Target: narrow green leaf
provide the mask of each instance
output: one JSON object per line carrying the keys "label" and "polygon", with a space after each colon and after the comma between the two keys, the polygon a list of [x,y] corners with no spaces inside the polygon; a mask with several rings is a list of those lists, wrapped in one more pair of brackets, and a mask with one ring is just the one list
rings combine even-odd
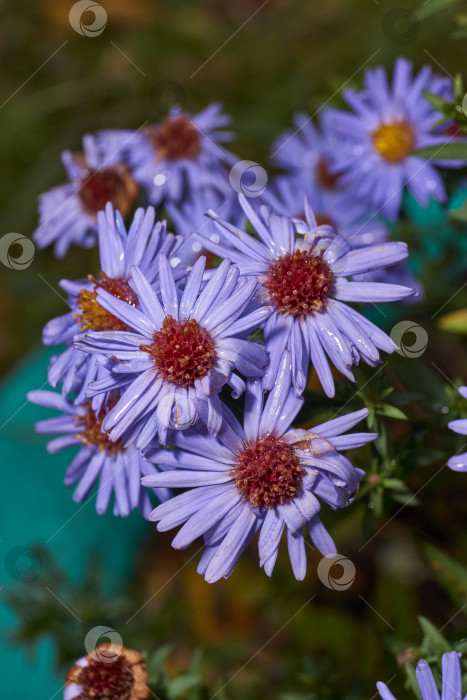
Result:
{"label": "narrow green leaf", "polygon": [[436,145],[414,150],[411,155],[415,156],[430,159],[467,160],[467,142],[455,141],[451,141],[440,145]]}
{"label": "narrow green leaf", "polygon": [[395,406],[389,404],[385,404],[378,409],[378,414],[395,419],[404,420],[408,420],[406,414],[400,409]]}
{"label": "narrow green leaf", "polygon": [[432,646],[434,652],[439,656],[446,652],[451,650],[451,645],[433,624],[426,618],[419,615],[418,619],[426,638]]}
{"label": "narrow green leaf", "polygon": [[199,674],[186,674],[171,680],[167,682],[167,690],[170,697],[175,697],[180,694],[186,691],[195,686],[201,682],[201,678]]}
{"label": "narrow green leaf", "polygon": [[467,567],[454,560],[444,552],[430,544],[425,544],[424,549],[427,557],[441,585],[459,607],[465,606],[467,600]]}

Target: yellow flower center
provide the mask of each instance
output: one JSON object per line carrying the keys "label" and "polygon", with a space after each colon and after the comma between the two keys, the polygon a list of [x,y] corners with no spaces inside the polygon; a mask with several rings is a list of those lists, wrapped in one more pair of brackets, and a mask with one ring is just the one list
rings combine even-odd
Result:
{"label": "yellow flower center", "polygon": [[400,162],[405,159],[415,146],[415,135],[411,124],[404,120],[388,124],[382,124],[371,134],[374,146],[384,159],[392,163]]}

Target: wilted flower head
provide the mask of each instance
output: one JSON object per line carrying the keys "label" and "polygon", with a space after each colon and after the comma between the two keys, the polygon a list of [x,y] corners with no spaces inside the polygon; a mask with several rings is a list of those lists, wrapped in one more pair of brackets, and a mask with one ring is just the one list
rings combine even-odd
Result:
{"label": "wilted flower head", "polygon": [[116,644],[102,644],[91,653],[77,660],[73,666],[68,669],[65,680],[64,700],[144,700],[149,697],[148,678],[145,661],[139,652]]}

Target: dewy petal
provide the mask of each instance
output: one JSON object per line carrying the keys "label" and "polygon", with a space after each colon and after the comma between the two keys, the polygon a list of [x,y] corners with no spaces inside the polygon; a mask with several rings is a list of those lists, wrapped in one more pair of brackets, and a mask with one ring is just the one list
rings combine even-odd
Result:
{"label": "dewy petal", "polygon": [[378,245],[361,248],[351,251],[334,263],[331,268],[335,273],[341,276],[349,276],[364,273],[376,269],[393,265],[408,257],[408,251],[407,244],[402,242],[387,242]]}
{"label": "dewy petal", "polygon": [[412,288],[394,284],[373,282],[349,282],[339,278],[335,280],[334,289],[334,294],[335,298],[342,301],[361,302],[371,303],[395,301],[403,299],[413,295],[414,291]]}

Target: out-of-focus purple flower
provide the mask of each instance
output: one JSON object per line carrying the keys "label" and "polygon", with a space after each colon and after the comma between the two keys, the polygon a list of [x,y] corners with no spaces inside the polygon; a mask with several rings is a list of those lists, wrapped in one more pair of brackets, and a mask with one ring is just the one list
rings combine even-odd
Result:
{"label": "out-of-focus purple flower", "polygon": [[[443,654],[442,661],[442,700],[462,700],[463,696],[462,691],[462,681],[460,663],[460,654],[454,651]],[[440,694],[428,663],[422,659],[417,663],[416,674],[417,681],[423,700],[440,700]],[[391,693],[386,684],[378,681],[377,686],[380,697],[384,700],[396,700],[395,696]]]}
{"label": "out-of-focus purple flower", "polygon": [[220,143],[231,140],[232,133],[223,129],[230,124],[230,117],[221,113],[220,104],[213,103],[197,115],[189,115],[176,108],[172,109],[168,117],[159,124],[148,126],[139,131],[103,131],[98,134],[99,146],[103,153],[118,153],[118,157],[128,164],[134,178],[146,191],[150,202],[155,205],[170,202],[179,202],[193,196],[196,191],[203,188],[212,188],[227,193],[230,189],[228,178],[229,172],[236,160],[235,156],[223,148]]}
{"label": "out-of-focus purple flower", "polygon": [[88,135],[83,138],[83,153],[64,152],[62,158],[69,179],[68,183],[54,188],[40,196],[39,204],[39,225],[33,236],[36,245],[41,249],[53,244],[56,257],[62,258],[72,243],[86,248],[93,246],[97,239],[97,215],[109,201],[125,218],[138,195],[139,187],[124,164],[102,155],[93,136]]}
{"label": "out-of-focus purple flower", "polygon": [[[467,452],[458,454],[450,458],[447,463],[447,466],[451,469],[455,471],[463,472],[467,471]],[[448,422],[448,427],[455,432],[462,435],[467,435],[467,419],[460,419]],[[459,388],[459,392],[463,398],[467,399],[467,386],[463,386]]]}
{"label": "out-of-focus purple flower", "polygon": [[332,154],[339,148],[339,142],[325,129],[315,127],[310,117],[303,113],[298,113],[294,119],[296,127],[295,131],[288,131],[281,135],[274,145],[272,159],[273,163],[287,171],[287,175],[279,176],[266,191],[264,199],[275,205],[281,213],[293,217],[303,215],[303,203],[306,195],[310,203],[318,223],[336,226],[345,222],[349,222],[364,214],[365,210],[360,200],[349,194],[348,187],[344,186],[338,173],[330,168]]}
{"label": "out-of-focus purple flower", "polygon": [[303,391],[306,384],[310,359],[328,396],[334,396],[334,382],[326,354],[339,371],[354,382],[350,367],[362,360],[373,366],[379,361],[378,348],[391,353],[396,346],[386,334],[352,308],[342,302],[352,301],[373,303],[398,300],[410,296],[414,290],[404,286],[379,282],[355,281],[354,276],[395,264],[407,257],[407,245],[400,242],[387,242],[355,249],[329,225],[318,226],[308,202],[304,204],[308,232],[304,236],[297,233],[293,220],[262,207],[259,214],[254,211],[244,197],[240,195],[240,202],[248,218],[258,234],[258,239],[218,218],[214,212],[209,213],[224,239],[217,245],[207,235],[195,234],[205,247],[220,256],[227,257],[239,266],[242,275],[258,279],[261,284],[260,292],[264,303],[270,304],[275,308],[264,327],[265,344],[270,356],[270,362],[263,379],[265,390],[270,390],[274,385],[282,354],[286,348],[290,350],[292,358],[292,381],[297,395]]}
{"label": "out-of-focus purple flower", "polygon": [[169,429],[184,429],[196,422],[198,399],[206,399],[208,406],[207,426],[211,432],[217,433],[222,423],[222,412],[219,392],[224,384],[231,386],[236,397],[244,390],[244,382],[233,370],[237,370],[245,376],[260,376],[269,358],[263,347],[243,339],[244,335],[260,324],[272,311],[265,305],[245,313],[258,285],[257,280],[239,279],[239,270],[225,260],[202,288],[206,258],[198,258],[187,278],[183,293],[177,286],[166,256],[161,253],[159,260],[160,299],[138,268],[133,268],[132,284],[137,296],[138,308],[127,304],[100,288],[97,292],[97,300],[103,307],[126,325],[129,330],[83,333],[75,339],[75,347],[86,352],[107,356],[112,365],[109,376],[90,385],[88,395],[106,392],[119,385],[120,377],[131,378],[131,382],[116,405],[104,418],[103,427],[113,441],[123,438],[125,444],[135,443],[142,450],[157,434],[162,443],[166,442]]}
{"label": "out-of-focus purple flower", "polygon": [[[74,502],[81,502],[87,498],[97,481],[96,511],[103,514],[108,508],[112,495],[114,496],[113,515],[126,517],[137,507],[147,516],[152,507],[148,493],[141,486],[140,480],[142,476],[156,473],[155,468],[144,459],[139,451],[133,445],[124,449],[120,442],[111,442],[106,434],[101,431],[101,427],[104,411],[97,417],[90,404],[76,405],[59,393],[41,390],[28,392],[28,400],[36,404],[61,411],[62,415],[41,421],[36,424],[36,431],[40,433],[61,435],[47,444],[48,453],[55,453],[67,447],[82,446],[68,468],[65,477],[65,485],[70,486],[78,483],[73,495]],[[153,489],[157,497],[162,502],[171,494],[165,487]]]}
{"label": "out-of-focus purple flower", "polygon": [[[176,548],[184,549],[199,536],[203,536],[206,544],[198,569],[210,583],[231,574],[242,552],[260,529],[259,548],[260,565],[268,575],[272,575],[282,534],[286,530],[289,555],[295,577],[300,580],[306,575],[306,555],[303,528],[307,529],[314,544],[323,555],[336,554],[336,548],[318,515],[321,507],[318,497],[335,509],[345,506],[358,487],[363,472],[355,467],[338,451],[364,445],[375,438],[376,434],[362,433],[342,435],[369,414],[365,409],[334,419],[308,430],[292,429],[291,424],[303,403],[303,399],[295,397],[291,385],[291,364],[289,354],[284,353],[274,389],[263,405],[263,393],[260,379],[247,382],[243,428],[228,408],[223,407],[223,421],[216,438],[202,427],[173,435],[174,450],[148,448],[144,455],[153,462],[172,471],[143,478],[143,484],[150,487],[163,486],[189,489],[154,510],[148,519],[158,521],[161,532],[185,523],[171,544]],[[204,423],[207,419],[207,406],[199,412]]]}
{"label": "out-of-focus purple flower", "polygon": [[[71,345],[74,336],[89,330],[100,331],[124,330],[126,325],[103,308],[97,301],[97,290],[102,289],[133,306],[137,305],[137,297],[128,280],[133,265],[138,265],[152,284],[156,281],[158,273],[156,261],[159,252],[172,255],[183,241],[182,237],[176,240],[173,234],[167,233],[165,221],[155,223],[155,210],[151,207],[137,210],[128,232],[119,211],[114,212],[110,202],[103,211],[98,213],[98,230],[101,276],[97,280],[90,275],[87,280],[62,280],[59,285],[68,295],[69,312],[48,322],[43,331],[43,341],[45,345],[66,344],[67,348],[62,354],[53,357],[48,372],[48,381],[54,388],[62,384],[62,393],[66,395],[73,391],[76,395],[76,403],[83,403],[86,386],[96,378],[99,370],[95,358],[78,350]],[[171,257],[171,262],[175,263],[177,279],[186,269]]]}
{"label": "out-of-focus purple flower", "polygon": [[433,76],[429,66],[425,66],[416,77],[412,78],[412,63],[400,57],[395,63],[392,84],[389,85],[385,70],[381,67],[365,70],[365,88],[360,94],[350,89],[344,90],[344,97],[353,112],[331,109],[325,110],[324,119],[327,130],[341,140],[333,152],[330,168],[332,172],[338,173],[342,184],[349,187],[354,197],[366,202],[369,210],[392,219],[396,218],[400,209],[403,191],[406,186],[421,206],[427,206],[431,197],[443,201],[446,197],[444,184],[434,165],[459,167],[459,163],[425,159],[411,154],[414,149],[441,144],[448,140],[446,135],[432,130],[440,116],[427,101],[422,91],[444,95],[450,87],[449,79]]}
{"label": "out-of-focus purple flower", "polygon": [[[172,221],[175,233],[183,236],[183,244],[177,249],[177,257],[188,265],[192,265],[197,258],[205,252],[200,241],[193,236],[194,232],[203,232],[212,228],[210,220],[206,215],[207,209],[212,209],[221,217],[238,226],[243,226],[245,222],[244,214],[238,203],[236,192],[232,189],[230,193],[223,194],[211,188],[204,188],[195,193],[192,197],[181,204],[168,203],[165,208]],[[212,241],[219,242],[220,238],[219,231],[209,233]]]}

